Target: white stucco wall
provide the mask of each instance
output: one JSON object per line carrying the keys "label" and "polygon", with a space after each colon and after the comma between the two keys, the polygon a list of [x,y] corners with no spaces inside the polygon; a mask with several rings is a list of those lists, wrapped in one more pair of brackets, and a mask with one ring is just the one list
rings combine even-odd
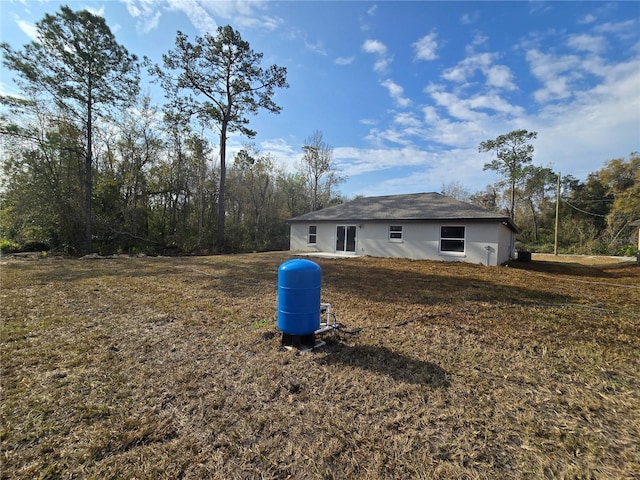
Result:
{"label": "white stucco wall", "polygon": [[[356,254],[383,257],[397,257],[415,259],[426,259],[450,261],[462,261],[487,265],[499,265],[510,259],[510,249],[511,230],[497,222],[471,223],[473,222],[457,223],[452,222],[438,223],[434,222],[394,223],[392,225],[403,225],[402,241],[389,240],[389,223],[380,222],[356,223],[356,245]],[[296,223],[291,224],[290,237],[290,250],[302,251],[335,252],[336,240],[336,226],[342,224],[325,222],[309,223]],[[440,252],[440,226],[465,226],[465,253],[453,252]],[[317,243],[312,245],[307,244],[308,225],[317,225]]]}
{"label": "white stucco wall", "polygon": [[507,227],[503,225],[500,225],[499,234],[498,249],[499,255],[498,260],[498,264],[502,264],[506,262],[512,258],[515,254],[513,247],[515,243],[515,234]]}
{"label": "white stucco wall", "polygon": [[[291,224],[290,233],[290,250],[301,251],[335,252],[336,230],[337,223],[295,223]],[[317,245],[310,245],[307,241],[309,225],[317,225]]]}

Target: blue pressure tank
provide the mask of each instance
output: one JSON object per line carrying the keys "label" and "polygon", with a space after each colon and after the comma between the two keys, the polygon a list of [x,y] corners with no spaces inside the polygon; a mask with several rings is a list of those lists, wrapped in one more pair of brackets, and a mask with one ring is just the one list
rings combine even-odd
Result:
{"label": "blue pressure tank", "polygon": [[302,336],[313,334],[320,326],[321,269],[321,267],[308,259],[295,259],[282,263],[278,270],[278,328],[284,333],[289,335]]}

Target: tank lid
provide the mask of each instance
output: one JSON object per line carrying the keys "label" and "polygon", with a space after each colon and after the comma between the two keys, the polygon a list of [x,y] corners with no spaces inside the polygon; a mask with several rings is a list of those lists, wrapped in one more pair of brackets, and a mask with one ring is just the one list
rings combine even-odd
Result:
{"label": "tank lid", "polygon": [[314,262],[306,259],[293,259],[288,261],[281,264],[279,268],[281,270],[303,270],[307,271],[312,270],[320,270],[320,266]]}

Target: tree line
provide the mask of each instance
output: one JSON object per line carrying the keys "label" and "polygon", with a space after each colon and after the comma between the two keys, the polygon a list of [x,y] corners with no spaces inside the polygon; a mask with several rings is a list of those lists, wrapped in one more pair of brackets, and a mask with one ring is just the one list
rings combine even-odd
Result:
{"label": "tree line", "polygon": [[[14,73],[21,96],[1,96],[1,122],[3,183],[0,192],[0,248],[53,248],[64,253],[241,252],[288,248],[288,218],[345,201],[338,189],[343,180],[334,167],[331,148],[319,130],[312,133],[302,147],[300,164],[294,173],[278,167],[276,159],[249,142],[257,133],[249,127],[250,116],[263,112],[277,114],[281,108],[273,101],[277,89],[287,88],[286,68],[275,65],[262,67],[262,57],[230,26],[219,27],[215,33],[192,39],[177,31],[175,47],[163,55],[161,65],[139,58],[120,45],[102,17],[64,7],[36,23],[37,39],[18,50],[3,42],[3,65]],[[498,172],[502,179],[480,192],[470,193],[455,181],[443,187],[441,192],[510,216],[521,229],[519,240],[521,248],[550,252],[556,239],[562,252],[632,254],[630,221],[640,219],[640,155],[610,160],[584,182],[533,163],[533,132],[517,130],[481,143],[478,151],[496,156],[484,168]],[[165,93],[166,103],[156,107],[148,95],[141,94],[140,70],[144,68]],[[240,132],[248,141],[229,163],[227,156],[228,134]],[[556,229],[556,201],[560,220]]]}
{"label": "tree line", "polygon": [[[316,130],[304,145],[301,166],[293,173],[277,168],[274,160],[249,143],[227,167],[227,142],[229,133],[238,132],[249,140],[257,133],[249,128],[249,116],[263,110],[275,114],[281,109],[273,100],[276,89],[287,87],[285,68],[275,65],[262,67],[262,54],[254,52],[238,31],[226,25],[193,41],[178,31],[174,48],[162,56],[162,65],[139,59],[118,43],[102,17],[64,6],[54,15],[47,14],[36,26],[38,39],[18,50],[3,42],[4,65],[15,73],[21,97],[3,96],[0,120],[4,155],[0,235],[8,247],[31,244],[51,246],[67,253],[176,251],[181,252],[244,251],[288,248],[286,219],[341,200],[335,187],[342,181],[333,168],[332,150]],[[167,101],[160,109],[152,104],[149,96],[140,95],[140,69],[145,67],[164,91]],[[218,139],[217,150],[210,139],[212,132]]]}
{"label": "tree line", "polygon": [[586,181],[582,182],[569,174],[563,175],[553,169],[533,164],[534,149],[531,141],[537,137],[537,133],[524,130],[516,130],[480,143],[478,149],[480,153],[492,153],[496,157],[484,165],[484,170],[494,170],[502,176],[500,180],[483,191],[470,194],[455,182],[443,187],[442,193],[482,206],[490,210],[504,212],[522,229],[518,236],[519,248],[548,253],[561,251],[566,253],[589,254],[635,255],[637,248],[637,229],[630,224],[640,218],[640,153],[632,152],[627,159],[619,158],[606,161],[601,169],[588,175]]}

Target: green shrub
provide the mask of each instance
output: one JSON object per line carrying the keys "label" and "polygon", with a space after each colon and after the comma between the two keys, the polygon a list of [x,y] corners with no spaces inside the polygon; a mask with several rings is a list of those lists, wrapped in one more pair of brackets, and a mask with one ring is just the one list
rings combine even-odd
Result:
{"label": "green shrub", "polygon": [[11,253],[15,252],[19,250],[19,246],[17,243],[7,239],[0,239],[0,253]]}
{"label": "green shrub", "polygon": [[624,245],[626,246],[622,246],[617,249],[615,254],[621,256],[631,257],[635,257],[638,251],[638,248],[634,245]]}

